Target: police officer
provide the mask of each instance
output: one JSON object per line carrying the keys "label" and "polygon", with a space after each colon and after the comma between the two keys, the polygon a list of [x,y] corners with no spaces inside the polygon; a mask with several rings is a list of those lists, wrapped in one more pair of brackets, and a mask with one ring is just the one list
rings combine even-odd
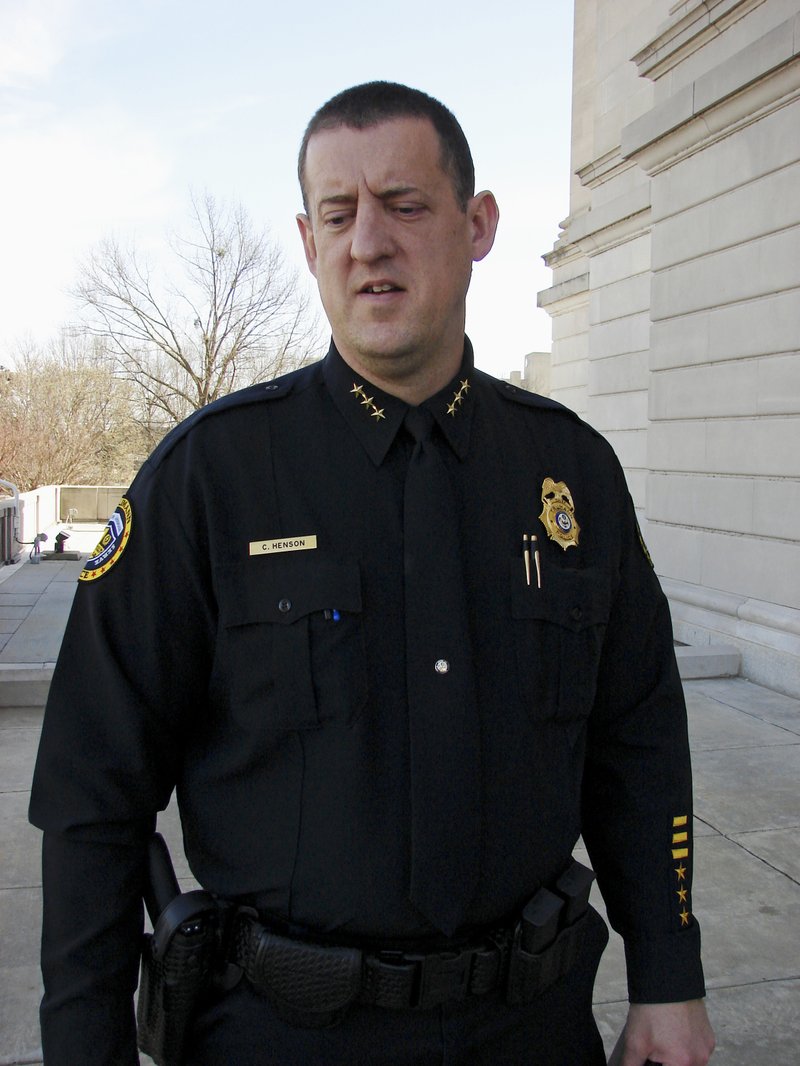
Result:
{"label": "police officer", "polygon": [[568,410],[479,373],[463,330],[471,266],[491,250],[499,215],[491,192],[475,193],[470,151],[455,118],[437,100],[402,86],[378,82],[345,91],[320,109],[306,131],[298,167],[305,209],[297,224],[333,333],[323,362],[222,399],[180,425],[145,463],[83,573],[51,689],[31,800],[31,821],[44,830],[43,1045],[47,1065],[136,1063],[133,1002],[140,944],[146,842],[176,787],[187,856],[197,880],[218,899],[243,907],[221,949],[241,979],[231,988],[209,987],[197,1004],[184,1060],[191,1064],[479,1063],[578,1066],[605,1062],[591,1010],[592,982],[607,935],[599,916],[582,905],[571,915],[571,851],[582,832],[613,924],[624,937],[631,1000],[623,1065],[701,1066],[711,1054],[696,922],[691,912],[692,816],[686,722],[666,606],[638,530],[619,466],[605,442]]}

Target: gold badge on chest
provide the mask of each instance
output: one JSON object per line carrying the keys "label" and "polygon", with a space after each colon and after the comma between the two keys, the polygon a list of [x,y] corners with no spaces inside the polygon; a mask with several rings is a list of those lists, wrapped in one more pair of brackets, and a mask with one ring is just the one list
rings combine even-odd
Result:
{"label": "gold badge on chest", "polygon": [[577,546],[579,541],[580,527],[576,520],[573,498],[565,482],[556,482],[548,477],[543,481],[541,498],[543,507],[540,517],[549,537],[565,550],[572,546]]}

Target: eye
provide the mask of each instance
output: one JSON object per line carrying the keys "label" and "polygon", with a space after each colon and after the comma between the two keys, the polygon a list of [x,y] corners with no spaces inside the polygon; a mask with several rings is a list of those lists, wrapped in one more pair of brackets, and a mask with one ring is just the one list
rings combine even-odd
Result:
{"label": "eye", "polygon": [[327,213],[323,213],[322,218],[322,222],[325,227],[329,229],[336,229],[343,228],[347,222],[351,220],[354,212],[349,208],[340,208],[342,209],[331,210]]}
{"label": "eye", "polygon": [[393,211],[402,217],[407,218],[414,217],[422,213],[423,209],[422,205],[418,204],[410,204],[405,203],[401,204],[397,204],[393,206]]}

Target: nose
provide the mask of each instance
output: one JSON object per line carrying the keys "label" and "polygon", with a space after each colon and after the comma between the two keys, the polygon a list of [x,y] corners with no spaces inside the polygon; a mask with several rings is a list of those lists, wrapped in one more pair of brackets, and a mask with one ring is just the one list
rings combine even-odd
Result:
{"label": "nose", "polygon": [[380,200],[371,198],[367,199],[361,198],[358,203],[352,231],[350,254],[355,261],[372,262],[392,255],[394,251],[394,242],[390,230],[390,222],[383,204]]}

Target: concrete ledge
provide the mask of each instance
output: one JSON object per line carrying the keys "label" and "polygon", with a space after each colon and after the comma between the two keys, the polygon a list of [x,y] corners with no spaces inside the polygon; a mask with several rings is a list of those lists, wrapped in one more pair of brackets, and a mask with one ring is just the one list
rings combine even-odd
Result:
{"label": "concrete ledge", "polygon": [[709,678],[730,677],[738,676],[740,669],[740,655],[738,649],[731,645],[707,645],[703,646],[680,646],[675,649],[681,680]]}
{"label": "concrete ledge", "polygon": [[0,663],[0,707],[44,707],[54,671],[55,663],[27,664],[12,664]]}
{"label": "concrete ledge", "polygon": [[677,579],[661,577],[661,584],[669,600],[675,639],[688,646],[701,649],[723,645],[734,647],[741,657],[741,674],[755,683],[796,698],[800,695],[800,610],[703,587]]}
{"label": "concrete ledge", "polygon": [[585,273],[541,291],[537,295],[537,307],[546,308],[566,298],[588,294],[589,290],[589,274]]}

